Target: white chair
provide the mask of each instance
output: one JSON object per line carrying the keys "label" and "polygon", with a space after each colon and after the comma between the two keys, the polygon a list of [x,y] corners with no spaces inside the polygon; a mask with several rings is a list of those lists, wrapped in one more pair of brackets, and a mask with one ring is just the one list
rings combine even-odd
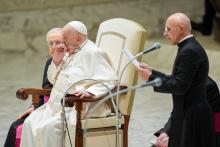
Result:
{"label": "white chair", "polygon": [[[128,61],[127,57],[123,54],[122,49],[126,48],[130,50],[130,52],[134,55],[138,53],[143,49],[146,37],[146,32],[144,28],[139,24],[133,21],[121,18],[115,18],[103,22],[100,24],[96,40],[96,45],[98,46],[106,52],[110,58],[113,66],[118,75],[120,74],[122,69]],[[90,147],[97,147],[101,146],[110,147],[115,147],[115,132],[116,116],[112,116],[110,117],[89,119],[85,127],[85,120],[81,120],[78,118],[77,126],[78,132],[82,133],[82,129],[88,129],[85,135],[84,141],[82,141],[83,137],[83,134],[76,134],[76,141],[80,141],[75,146],[82,147],[82,142],[86,143],[83,146]],[[121,125],[120,130],[120,141],[121,147],[128,147],[128,130],[129,120],[131,113],[134,99],[135,91],[132,91],[119,97],[119,109],[122,115],[121,121],[119,121]],[[122,85],[126,85],[128,86],[135,85],[137,81],[137,73],[133,65],[129,65],[123,75],[122,80]],[[78,104],[76,101],[76,107]],[[77,111],[80,112],[80,110]]]}

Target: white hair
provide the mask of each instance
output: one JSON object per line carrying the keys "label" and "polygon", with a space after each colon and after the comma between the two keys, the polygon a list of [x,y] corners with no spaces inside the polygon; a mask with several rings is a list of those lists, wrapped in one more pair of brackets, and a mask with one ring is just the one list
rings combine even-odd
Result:
{"label": "white hair", "polygon": [[58,28],[53,28],[48,31],[46,35],[46,39],[48,42],[48,39],[49,35],[54,34],[62,34],[62,28],[60,28],[56,27]]}

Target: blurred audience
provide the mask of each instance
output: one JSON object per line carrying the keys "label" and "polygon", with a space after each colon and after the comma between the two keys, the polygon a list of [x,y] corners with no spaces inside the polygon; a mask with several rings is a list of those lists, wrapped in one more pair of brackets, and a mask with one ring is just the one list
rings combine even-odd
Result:
{"label": "blurred audience", "polygon": [[205,11],[202,21],[198,23],[193,21],[191,21],[192,29],[198,31],[204,35],[207,36],[211,35],[213,26],[213,20],[216,14],[216,10],[215,9],[210,1],[211,0],[205,0],[204,3],[205,7]]}

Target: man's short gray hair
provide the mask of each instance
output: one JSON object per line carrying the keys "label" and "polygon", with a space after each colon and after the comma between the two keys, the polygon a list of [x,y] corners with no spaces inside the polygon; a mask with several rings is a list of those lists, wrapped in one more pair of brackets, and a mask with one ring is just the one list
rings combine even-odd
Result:
{"label": "man's short gray hair", "polygon": [[57,28],[53,28],[48,31],[46,35],[46,39],[48,42],[48,39],[49,35],[54,34],[62,34],[62,28],[56,27]]}

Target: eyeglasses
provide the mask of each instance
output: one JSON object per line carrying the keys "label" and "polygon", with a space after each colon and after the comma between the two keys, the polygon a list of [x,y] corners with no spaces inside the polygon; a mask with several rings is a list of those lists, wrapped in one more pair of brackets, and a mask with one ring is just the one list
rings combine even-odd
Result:
{"label": "eyeglasses", "polygon": [[170,32],[173,30],[176,30],[180,28],[177,26],[173,27],[172,28],[170,27],[165,27],[164,33],[165,31],[165,33]]}
{"label": "eyeglasses", "polygon": [[49,47],[52,47],[53,45],[57,46],[58,45],[63,44],[63,41],[49,41],[48,44]]}

